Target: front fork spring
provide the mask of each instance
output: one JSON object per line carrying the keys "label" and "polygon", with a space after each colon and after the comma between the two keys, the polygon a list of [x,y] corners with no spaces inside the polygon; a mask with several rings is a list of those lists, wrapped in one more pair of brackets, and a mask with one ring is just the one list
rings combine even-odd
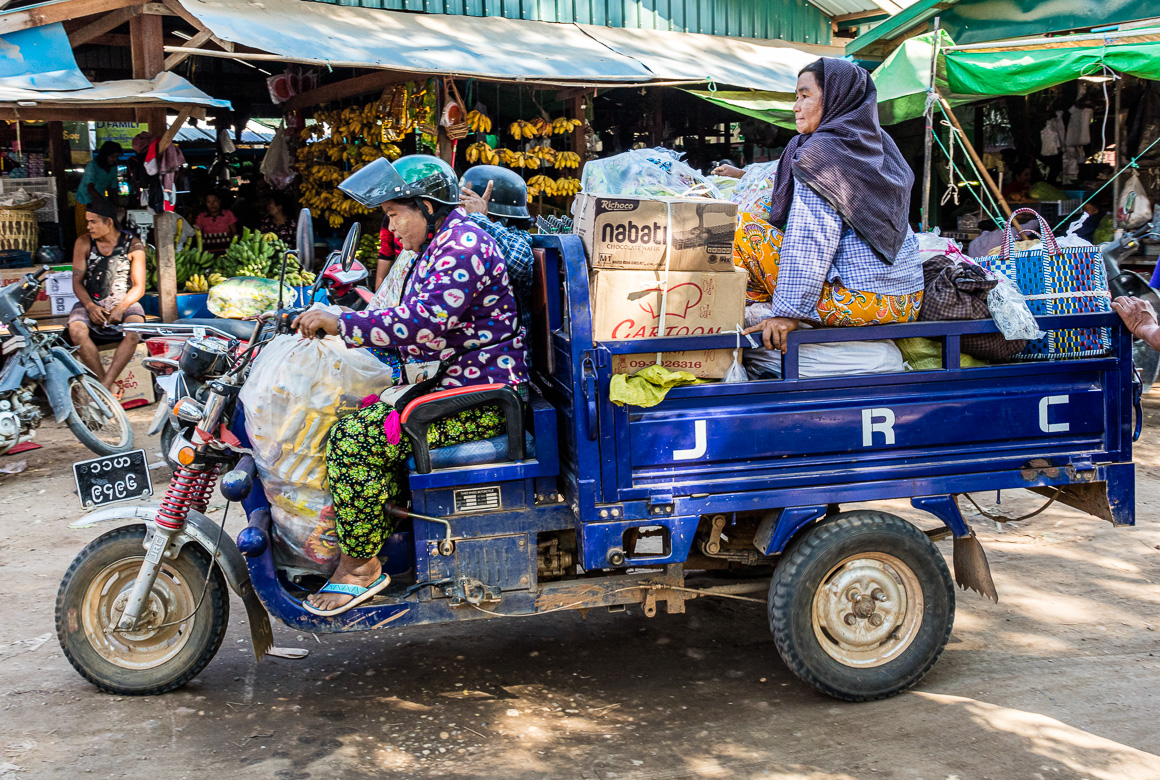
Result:
{"label": "front fork spring", "polygon": [[207,468],[196,469],[181,467],[176,470],[161,502],[156,521],[159,526],[172,530],[181,530],[190,510],[202,513],[206,510],[220,471],[220,466],[214,465]]}

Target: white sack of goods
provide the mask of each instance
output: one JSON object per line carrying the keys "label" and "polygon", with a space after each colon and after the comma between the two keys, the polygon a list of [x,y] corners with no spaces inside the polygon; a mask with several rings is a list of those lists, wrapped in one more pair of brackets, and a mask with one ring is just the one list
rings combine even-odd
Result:
{"label": "white sack of goods", "polygon": [[737,222],[737,205],[729,201],[704,198],[670,198],[610,197],[580,193],[575,209],[574,232],[582,239],[591,267],[596,269],[661,270],[665,269],[665,255],[671,243],[672,257],[668,265],[670,271],[729,272],[733,270],[733,245]]}
{"label": "white sack of goods", "polygon": [[279,336],[262,349],[239,396],[245,408],[246,430],[252,442],[255,460],[272,516],[272,545],[276,563],[296,574],[332,574],[339,556],[331,496],[326,476],[325,451],[329,430],[339,417],[358,411],[364,397],[381,391],[392,383],[390,369],[364,349],[348,349],[338,337],[305,340],[296,334]]}
{"label": "white sack of goods", "polygon": [[[655,271],[593,270],[590,275],[594,336],[597,341],[648,339],[662,337],[686,337],[733,332],[743,322],[747,273],[731,267],[728,272],[703,272],[669,271],[664,327],[660,322],[664,273]],[[689,372],[700,378],[721,379],[733,361],[733,349],[678,351],[662,353],[661,365],[670,370]],[[612,372],[631,374],[656,362],[656,353],[612,356]]]}

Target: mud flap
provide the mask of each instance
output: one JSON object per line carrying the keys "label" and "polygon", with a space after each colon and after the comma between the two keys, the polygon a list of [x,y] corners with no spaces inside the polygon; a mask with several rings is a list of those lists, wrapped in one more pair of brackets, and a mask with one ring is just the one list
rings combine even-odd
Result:
{"label": "mud flap", "polygon": [[998,597],[984,550],[972,529],[968,535],[955,537],[953,541],[953,566],[955,579],[960,588],[973,590],[997,603]]}
{"label": "mud flap", "polygon": [[247,612],[248,623],[251,630],[251,639],[256,660],[260,661],[272,647],[274,642],[271,623],[266,609],[258,597],[251,582],[247,580],[237,591],[242,600]]}

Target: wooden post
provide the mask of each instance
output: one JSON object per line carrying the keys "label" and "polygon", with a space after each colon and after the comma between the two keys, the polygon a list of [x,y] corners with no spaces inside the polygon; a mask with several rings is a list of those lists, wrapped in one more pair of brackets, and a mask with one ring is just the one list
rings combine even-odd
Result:
{"label": "wooden post", "polygon": [[57,220],[61,228],[61,236],[62,246],[70,246],[64,234],[64,226],[74,224],[71,213],[65,218],[67,207],[67,201],[65,197],[66,171],[71,163],[71,156],[64,138],[63,121],[52,121],[48,123],[49,141],[49,148],[52,164],[52,171],[56,182],[57,196]]}
{"label": "wooden post", "polygon": [[[933,126],[934,109],[933,102],[928,99],[925,113],[925,125],[922,192],[920,208],[920,232],[927,232],[931,229],[930,210],[930,193],[932,174],[933,140],[934,124]],[[931,90],[935,88],[937,61],[939,50],[939,41],[940,17],[935,17],[933,24],[935,37],[932,52],[929,74],[929,83]]]}
{"label": "wooden post", "polygon": [[[581,168],[586,160],[587,148],[587,126],[586,113],[583,107],[587,96],[581,94],[571,98],[570,113],[570,118],[580,119],[582,124],[574,129],[570,137],[570,150],[581,158]],[[577,177],[579,174],[579,169],[577,169]]]}
{"label": "wooden post", "polygon": [[[162,320],[166,322],[177,320],[177,290],[175,241],[176,225],[176,215],[170,211],[154,215],[154,240],[157,252],[159,307]],[[162,18],[159,14],[147,13],[133,17],[130,21],[130,42],[134,79],[152,79],[162,71],[165,61]],[[164,109],[148,109],[139,112],[139,116],[149,123],[150,133],[161,138],[166,132],[166,114]]]}
{"label": "wooden post", "polygon": [[960,140],[978,169],[985,183],[995,196],[1005,217],[1010,218],[1012,211],[984,165],[974,146],[963,131],[958,120],[950,106],[943,97],[936,92],[938,101],[942,109],[958,133]]}
{"label": "wooden post", "polygon": [[1124,165],[1124,146],[1122,114],[1122,84],[1124,76],[1120,74],[1115,83],[1115,130],[1114,134],[1116,151],[1115,156],[1113,192],[1113,228],[1118,227],[1119,223],[1117,216],[1123,184],[1119,174]]}

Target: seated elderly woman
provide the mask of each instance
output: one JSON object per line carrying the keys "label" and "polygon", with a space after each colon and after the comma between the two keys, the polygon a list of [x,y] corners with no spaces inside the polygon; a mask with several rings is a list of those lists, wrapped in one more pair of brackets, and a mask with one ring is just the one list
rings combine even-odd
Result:
{"label": "seated elderly woman", "polygon": [[780,160],[771,198],[770,224],[784,231],[774,287],[765,317],[746,332],[761,332],[766,348],[785,351],[787,334],[805,323],[833,326],[857,326],[917,320],[922,298],[923,274],[917,239],[907,223],[913,175],[894,142],[882,132],[878,122],[876,90],[866,70],[843,60],[823,58],[804,68],[798,76],[795,120],[799,134],[790,140]]}
{"label": "seated elderly woman", "polygon": [[[430,391],[473,385],[509,385],[526,393],[527,360],[516,301],[502,255],[494,240],[459,209],[460,194],[456,174],[443,160],[425,155],[411,155],[392,164],[383,158],[361,169],[339,187],[367,207],[383,206],[402,248],[418,254],[404,282],[398,306],[336,315],[321,310],[302,313],[293,324],[304,337],[315,337],[319,331],[339,336],[352,348],[399,349],[406,357],[439,362]],[[399,415],[392,403],[371,398],[359,412],[340,419],[331,430],[326,455],[341,554],[339,565],[327,584],[303,604],[308,611],[325,617],[340,614],[381,592],[389,582],[377,556],[392,528],[384,506],[406,501],[405,463],[412,450],[409,441],[401,436]],[[459,412],[431,424],[426,437],[432,449],[492,437],[505,431],[505,416],[496,403]]]}

